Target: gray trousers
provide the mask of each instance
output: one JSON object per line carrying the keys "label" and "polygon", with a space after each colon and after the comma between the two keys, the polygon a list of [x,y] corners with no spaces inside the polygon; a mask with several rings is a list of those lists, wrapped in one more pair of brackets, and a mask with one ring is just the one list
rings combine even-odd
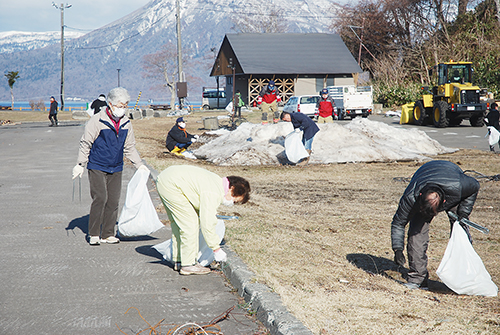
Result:
{"label": "gray trousers", "polygon": [[89,217],[89,236],[99,236],[104,239],[115,235],[115,227],[117,220],[118,209],[121,190],[122,178],[122,172],[108,173],[98,170],[88,170],[91,196],[92,200]]}
{"label": "gray trousers", "polygon": [[426,254],[429,242],[429,227],[432,217],[426,217],[418,213],[410,220],[408,235],[407,251],[409,266],[408,281],[409,283],[422,284],[428,277],[428,273],[427,269],[428,259]]}

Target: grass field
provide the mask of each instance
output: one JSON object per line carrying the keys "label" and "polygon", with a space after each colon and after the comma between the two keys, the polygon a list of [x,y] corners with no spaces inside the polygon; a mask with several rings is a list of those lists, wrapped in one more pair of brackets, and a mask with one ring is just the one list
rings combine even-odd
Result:
{"label": "grass field", "polygon": [[[219,208],[223,214],[240,216],[239,220],[227,222],[226,241],[254,271],[259,281],[266,284],[279,294],[287,308],[316,334],[500,334],[500,304],[498,298],[456,295],[441,283],[435,272],[440,262],[449,238],[449,223],[444,213],[439,214],[431,224],[429,255],[430,291],[409,290],[400,284],[403,280],[399,270],[392,261],[393,257],[390,240],[390,224],[400,197],[407,184],[397,177],[410,177],[423,162],[403,162],[315,165],[302,167],[280,166],[236,167],[218,167],[200,160],[195,161],[174,157],[166,151],[164,145],[167,132],[174,123],[174,119],[151,119],[133,121],[139,149],[143,157],[158,171],[175,164],[196,164],[221,175],[240,175],[250,180],[253,192],[251,200],[247,205]],[[470,219],[488,227],[491,231],[488,236],[473,230],[474,246],[495,282],[500,284],[500,267],[499,182],[481,180],[481,190]],[[484,151],[462,150],[452,154],[436,157],[457,163],[465,170],[474,170],[490,176],[500,173],[500,156]],[[203,134],[201,117],[208,114],[196,113],[186,117],[189,133]],[[260,115],[254,113],[246,118],[258,123]]]}
{"label": "grass field", "polygon": [[[390,224],[400,197],[407,184],[398,177],[408,178],[424,163],[415,161],[401,162],[291,166],[219,167],[200,160],[188,160],[166,153],[165,140],[167,133],[174,123],[175,118],[152,118],[133,121],[138,150],[151,166],[160,171],[171,165],[190,164],[201,166],[220,175],[239,175],[249,179],[252,189],[251,201],[245,205],[219,208],[222,214],[237,215],[240,219],[227,222],[226,241],[253,270],[259,282],[266,284],[280,295],[287,308],[316,334],[500,334],[500,299],[457,295],[442,284],[435,272],[440,262],[449,238],[449,223],[444,213],[439,214],[431,224],[429,251],[430,291],[409,290],[399,283],[404,282],[399,269],[394,265],[390,237]],[[500,183],[481,179],[481,189],[470,219],[491,229],[488,236],[472,229],[474,247],[482,259],[494,282],[500,284],[500,243],[499,204]],[[490,176],[500,173],[500,155],[476,150],[461,150],[455,153],[436,157],[457,163],[465,170],[474,170]],[[189,133],[203,134],[202,118],[213,114],[194,113],[186,117]],[[259,123],[260,114],[253,113],[246,118]]]}

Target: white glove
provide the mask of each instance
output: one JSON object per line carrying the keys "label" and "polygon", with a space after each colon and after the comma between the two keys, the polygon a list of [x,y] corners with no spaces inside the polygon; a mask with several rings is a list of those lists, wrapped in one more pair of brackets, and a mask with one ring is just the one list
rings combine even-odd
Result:
{"label": "white glove", "polygon": [[79,177],[81,178],[83,174],[84,170],[85,169],[81,166],[77,164],[73,169],[72,175],[72,179]]}
{"label": "white glove", "polygon": [[194,135],[194,138],[199,139],[199,135]]}
{"label": "white glove", "polygon": [[196,137],[192,138],[191,137],[191,142],[194,143],[198,140],[197,139]]}
{"label": "white glove", "polygon": [[145,166],[147,165],[142,164],[144,165],[142,165],[137,169],[139,170],[143,170],[148,172],[149,174],[150,172],[150,170]]}
{"label": "white glove", "polygon": [[226,262],[227,260],[227,254],[220,248],[215,251],[214,252],[214,257],[217,262]]}
{"label": "white glove", "polygon": [[297,133],[300,133],[301,131],[301,129],[299,128],[295,128],[295,130],[293,130]]}

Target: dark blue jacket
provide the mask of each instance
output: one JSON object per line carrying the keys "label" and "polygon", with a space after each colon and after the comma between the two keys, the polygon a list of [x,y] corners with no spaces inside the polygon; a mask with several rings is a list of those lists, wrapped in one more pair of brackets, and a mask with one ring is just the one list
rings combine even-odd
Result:
{"label": "dark blue jacket", "polygon": [[304,134],[303,136],[305,140],[308,140],[315,136],[315,135],[319,130],[319,128],[313,120],[306,115],[299,112],[295,113],[290,113],[291,119],[292,125],[293,123],[294,128],[299,128],[303,130]]}

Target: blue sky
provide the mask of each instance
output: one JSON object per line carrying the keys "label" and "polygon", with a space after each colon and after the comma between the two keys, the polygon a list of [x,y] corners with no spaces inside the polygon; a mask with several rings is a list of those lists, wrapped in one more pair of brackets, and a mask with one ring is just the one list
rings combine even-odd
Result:
{"label": "blue sky", "polygon": [[[52,4],[53,0],[0,0],[0,31],[20,31],[31,32],[60,31],[60,10],[56,9]],[[63,3],[72,5],[72,7],[64,10],[64,20],[68,30],[87,32],[96,29],[114,21],[140,8],[152,0],[74,0]],[[62,1],[53,1],[60,7]]]}

